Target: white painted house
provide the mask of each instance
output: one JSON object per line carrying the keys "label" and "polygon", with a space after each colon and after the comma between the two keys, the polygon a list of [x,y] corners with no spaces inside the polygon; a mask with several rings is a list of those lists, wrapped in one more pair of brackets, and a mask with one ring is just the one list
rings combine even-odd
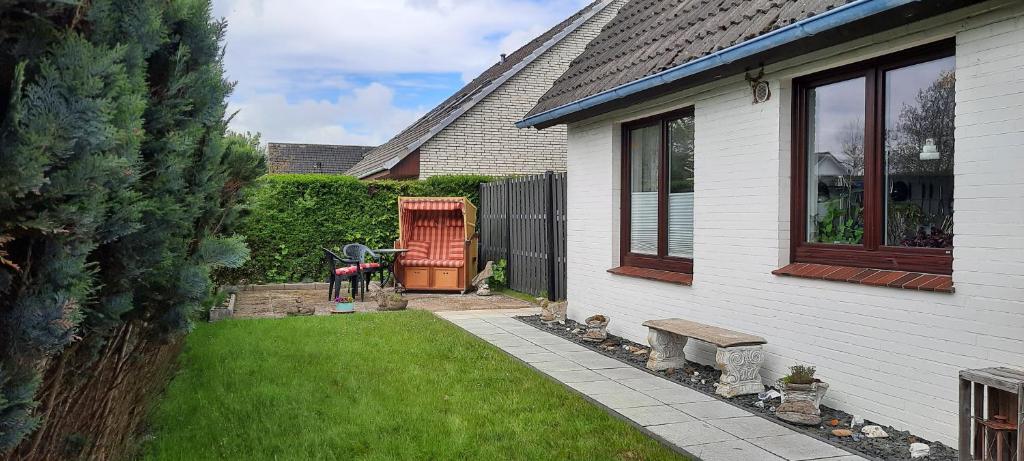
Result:
{"label": "white painted house", "polygon": [[[762,377],[772,383],[796,363],[811,364],[831,386],[825,404],[956,446],[958,370],[994,366],[1024,367],[1024,2],[1017,0],[963,1],[860,0],[810,1],[631,0],[520,123],[520,127],[568,126],[568,316],[578,320],[598,312],[611,316],[610,333],[645,343],[644,320],[678,317],[762,336],[768,340]],[[714,348],[690,340],[685,353],[697,362],[714,363]]]}

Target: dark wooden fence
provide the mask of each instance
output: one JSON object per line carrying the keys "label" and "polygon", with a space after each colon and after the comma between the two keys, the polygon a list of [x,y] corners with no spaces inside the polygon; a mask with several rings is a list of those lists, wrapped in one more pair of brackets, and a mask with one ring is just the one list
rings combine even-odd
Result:
{"label": "dark wooden fence", "polygon": [[545,293],[551,300],[564,299],[566,295],[566,174],[548,173],[541,175],[506,179],[481,185],[480,202],[481,266],[489,260],[496,262],[504,258],[507,262],[508,285],[511,289],[540,296]]}

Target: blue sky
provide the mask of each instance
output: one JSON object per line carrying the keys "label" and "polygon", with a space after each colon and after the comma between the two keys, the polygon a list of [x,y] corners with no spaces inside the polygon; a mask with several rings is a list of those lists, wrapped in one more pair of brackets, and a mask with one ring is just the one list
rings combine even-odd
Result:
{"label": "blue sky", "polygon": [[295,142],[374,145],[382,143],[499,59],[499,54],[511,52],[584,6],[587,0],[231,0],[214,0],[214,14],[228,19],[226,65],[229,78],[239,82],[231,99],[231,109],[240,111],[232,122],[232,130],[262,132],[264,142]]}

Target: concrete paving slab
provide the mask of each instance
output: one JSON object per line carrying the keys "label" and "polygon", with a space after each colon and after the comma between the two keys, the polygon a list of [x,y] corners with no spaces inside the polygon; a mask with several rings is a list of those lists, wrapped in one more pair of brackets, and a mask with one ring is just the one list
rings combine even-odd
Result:
{"label": "concrete paving slab", "polygon": [[[531,363],[553,361],[559,360],[562,358],[555,353],[547,352],[541,352],[537,353],[531,353],[523,354],[519,355],[513,354],[514,355],[522,360],[527,363]],[[538,350],[544,350],[539,348],[538,348]]]}
{"label": "concrete paving slab", "polygon": [[714,401],[713,397],[682,386],[678,386],[673,388],[651,390],[642,392],[660,401],[665,404],[676,404],[697,402]]}
{"label": "concrete paving slab", "polygon": [[663,405],[649,406],[625,408],[616,410],[618,413],[642,426],[660,425],[667,424],[694,421],[694,418],[670,407]]}
{"label": "concrete paving slab", "polygon": [[578,352],[582,352],[589,351],[589,349],[574,343],[567,341],[563,343],[544,346],[547,349],[552,352],[559,353]]}
{"label": "concrete paving slab", "polygon": [[550,360],[562,360],[562,358],[542,348],[542,347],[530,344],[532,345],[520,346],[505,346],[499,348],[512,355],[519,358],[522,358],[527,355],[536,354],[553,354],[556,358]]}
{"label": "concrete paving slab", "polygon": [[589,369],[605,369],[621,367],[622,362],[592,351],[576,352],[558,353],[566,358],[582,365]]}
{"label": "concrete paving slab", "polygon": [[593,395],[620,392],[629,392],[630,389],[612,380],[603,380],[599,381],[595,381],[575,383],[570,383],[569,386],[578,391],[586,395]]}
{"label": "concrete paving slab", "polygon": [[751,415],[751,413],[739,408],[717,400],[711,401],[697,402],[671,405],[672,407],[701,420],[742,417]]}
{"label": "concrete paving slab", "polygon": [[485,339],[489,342],[497,346],[502,347],[512,347],[531,346],[535,346],[535,344],[521,338],[512,335],[508,335],[510,336],[493,339]]}
{"label": "concrete paving slab", "polygon": [[632,367],[620,367],[618,368],[614,368],[597,370],[600,374],[614,380],[618,380],[637,379],[650,377],[654,376],[650,374]]}
{"label": "concrete paving slab", "polygon": [[580,364],[565,359],[553,361],[532,363],[531,365],[537,369],[544,372],[571,371],[577,371],[588,370]]}
{"label": "concrete paving slab", "polygon": [[627,391],[625,392],[618,392],[606,394],[601,394],[590,396],[590,397],[604,405],[614,410],[626,408],[646,406],[658,405],[660,402],[637,391]]}
{"label": "concrete paving slab", "polygon": [[671,443],[686,449],[690,446],[737,440],[735,437],[703,421],[690,421],[688,422],[649,426],[647,429]]}
{"label": "concrete paving slab", "polygon": [[816,459],[849,455],[849,453],[824,442],[802,434],[794,433],[793,434],[770,437],[750,439],[749,442],[789,461],[818,460]]}
{"label": "concrete paving slab", "polygon": [[707,420],[709,423],[741,439],[749,439],[792,434],[792,430],[763,418],[756,416],[748,416],[744,417]]}
{"label": "concrete paving slab", "polygon": [[740,440],[729,440],[731,441],[721,442],[692,446],[686,449],[693,455],[703,461],[784,461],[784,460],[746,441]]}
{"label": "concrete paving slab", "polygon": [[661,389],[670,389],[681,388],[681,386],[669,380],[655,376],[649,376],[649,377],[630,379],[618,380],[623,384],[630,388],[641,391],[647,391]]}
{"label": "concrete paving slab", "polygon": [[566,384],[582,382],[606,380],[607,378],[590,370],[572,370],[568,371],[559,371],[545,372],[546,374],[559,381]]}

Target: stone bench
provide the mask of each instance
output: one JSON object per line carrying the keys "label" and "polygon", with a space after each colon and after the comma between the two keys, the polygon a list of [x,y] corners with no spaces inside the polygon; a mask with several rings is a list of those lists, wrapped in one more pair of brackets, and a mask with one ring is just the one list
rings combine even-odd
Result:
{"label": "stone bench", "polygon": [[716,362],[722,373],[716,393],[728,398],[740,395],[758,393],[764,390],[759,371],[764,359],[763,345],[767,342],[764,338],[713,326],[681,319],[664,319],[660,320],[650,320],[643,323],[649,329],[648,339],[651,349],[647,366],[650,370],[660,371],[673,368],[680,369],[685,367],[684,347],[689,337],[717,346]]}

